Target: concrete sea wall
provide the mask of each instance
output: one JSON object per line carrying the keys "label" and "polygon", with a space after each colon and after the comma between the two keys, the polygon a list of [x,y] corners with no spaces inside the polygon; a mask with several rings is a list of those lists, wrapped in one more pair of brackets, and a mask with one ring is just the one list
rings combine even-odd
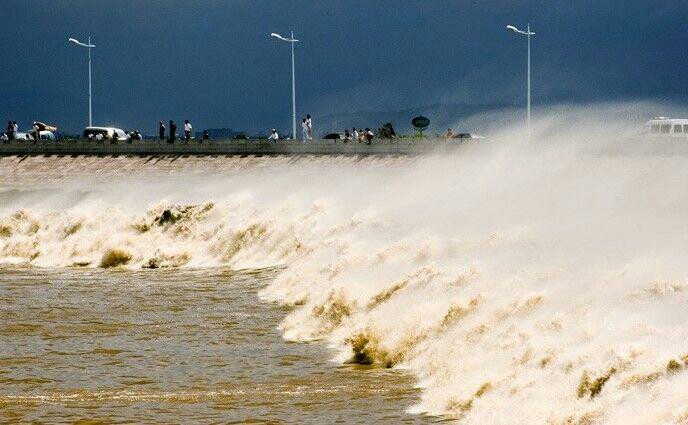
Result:
{"label": "concrete sea wall", "polygon": [[343,143],[342,141],[324,140],[315,140],[304,143],[292,140],[280,140],[276,142],[264,140],[209,140],[200,142],[196,139],[186,144],[179,140],[173,144],[156,140],[134,141],[130,143],[121,142],[114,144],[107,141],[70,140],[42,141],[35,143],[31,141],[13,141],[0,143],[0,156],[33,155],[152,155],[210,155],[214,154],[237,155],[402,155],[412,155],[432,153],[439,153],[451,151],[463,143],[458,139],[449,143],[442,139],[404,139],[390,141],[374,140],[371,145],[355,142]]}
{"label": "concrete sea wall", "polygon": [[141,181],[175,178],[188,179],[221,178],[236,175],[247,175],[262,170],[307,170],[315,175],[329,172],[334,168],[363,171],[369,169],[383,168],[392,172],[396,169],[402,170],[426,158],[424,155],[399,155],[377,154],[352,155],[290,154],[272,154],[268,155],[256,154],[175,154],[165,155],[115,154],[111,155],[101,154],[24,154],[20,155],[0,155],[0,193],[7,190],[24,190],[37,187],[58,186],[71,182],[99,184],[134,179],[139,185]]}

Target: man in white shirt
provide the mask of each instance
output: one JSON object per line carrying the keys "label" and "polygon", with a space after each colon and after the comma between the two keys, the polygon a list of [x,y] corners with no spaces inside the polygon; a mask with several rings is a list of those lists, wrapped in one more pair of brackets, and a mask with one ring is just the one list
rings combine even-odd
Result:
{"label": "man in white shirt", "polygon": [[193,128],[189,121],[187,120],[186,119],[184,125],[185,139],[185,143],[189,144],[188,143],[191,137],[191,133],[193,129]]}
{"label": "man in white shirt", "polygon": [[308,114],[306,118],[307,129],[308,135],[308,140],[312,140],[313,136],[312,121],[311,116]]}
{"label": "man in white shirt", "polygon": [[354,126],[352,136],[353,136],[353,140],[356,140],[360,142],[359,137],[359,133],[356,129]]}
{"label": "man in white shirt", "polygon": [[308,127],[307,118],[303,118],[302,123],[302,140],[305,144],[308,138]]}
{"label": "man in white shirt", "polygon": [[276,129],[272,129],[272,132],[268,139],[276,142],[279,138],[279,136],[277,132],[276,133]]}

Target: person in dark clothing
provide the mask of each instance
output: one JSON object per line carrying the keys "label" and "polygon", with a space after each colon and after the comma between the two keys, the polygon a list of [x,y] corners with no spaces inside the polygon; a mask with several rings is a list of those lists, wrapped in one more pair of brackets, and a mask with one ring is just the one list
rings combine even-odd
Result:
{"label": "person in dark clothing", "polygon": [[31,133],[34,139],[34,143],[37,143],[40,139],[40,135],[41,127],[38,122],[34,122],[32,128],[32,133]]}
{"label": "person in dark clothing", "polygon": [[13,140],[14,138],[14,126],[12,122],[13,121],[8,121],[8,125],[6,131],[7,137],[9,141]]}
{"label": "person in dark clothing", "polygon": [[171,119],[169,122],[169,137],[168,142],[170,143],[174,143],[176,139],[176,132],[177,128],[175,123]]}
{"label": "person in dark clothing", "polygon": [[203,131],[202,141],[203,140],[209,140],[210,138],[208,130],[207,129]]}
{"label": "person in dark clothing", "polygon": [[164,121],[159,121],[159,138],[160,140],[164,140],[165,138],[165,126],[163,122]]}

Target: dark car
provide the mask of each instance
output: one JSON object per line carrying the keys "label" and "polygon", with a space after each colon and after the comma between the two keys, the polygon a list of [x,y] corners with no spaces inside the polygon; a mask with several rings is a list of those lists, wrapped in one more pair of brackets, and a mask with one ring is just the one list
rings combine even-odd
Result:
{"label": "dark car", "polygon": [[463,139],[461,140],[468,139],[484,139],[484,137],[476,134],[470,133],[458,133],[452,138],[459,139]]}

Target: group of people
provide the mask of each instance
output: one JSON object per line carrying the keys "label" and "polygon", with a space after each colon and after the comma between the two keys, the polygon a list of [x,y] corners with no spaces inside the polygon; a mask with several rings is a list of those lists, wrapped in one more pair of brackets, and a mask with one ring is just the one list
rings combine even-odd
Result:
{"label": "group of people", "polygon": [[[307,113],[306,117],[302,118],[302,124],[301,122],[302,130],[302,140],[304,144],[309,140],[313,140],[313,128],[311,115]],[[279,135],[277,131],[273,128],[269,137],[268,136],[268,140],[275,141],[279,140]]]}
{"label": "group of people", "polygon": [[310,114],[309,113],[306,117],[302,119],[302,140],[305,144],[307,140],[312,140],[313,138],[313,132],[312,119]]}
{"label": "group of people", "polygon": [[[169,131],[167,139],[168,143],[175,143],[177,136],[177,126],[173,120],[169,120],[169,130],[165,126],[164,121],[159,121],[159,140],[166,140],[166,132]],[[192,139],[192,135],[193,127],[187,118],[184,122],[184,142],[187,143]],[[202,140],[207,140],[210,138],[207,130],[204,130]]]}
{"label": "group of people", "polygon": [[360,143],[372,144],[371,143],[374,137],[374,134],[370,128],[361,129],[359,132],[354,126],[351,133],[348,129],[345,129],[344,134],[344,140],[343,138],[344,143],[348,143],[352,140],[358,140],[359,144]]}
{"label": "group of people", "polygon": [[[360,129],[360,131],[353,127],[351,132],[347,129],[345,129],[343,139],[344,143],[348,143],[353,140],[356,140],[360,143],[372,144],[371,143],[374,137],[374,133],[370,128]],[[303,143],[313,139],[313,132],[312,119],[309,113],[309,115],[302,119],[302,139]],[[272,128],[268,140],[276,142],[280,137],[276,129]]]}

